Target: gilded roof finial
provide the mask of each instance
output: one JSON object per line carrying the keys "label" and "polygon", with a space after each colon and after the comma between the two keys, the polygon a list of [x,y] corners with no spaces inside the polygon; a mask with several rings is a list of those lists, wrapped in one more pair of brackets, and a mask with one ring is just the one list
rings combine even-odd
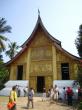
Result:
{"label": "gilded roof finial", "polygon": [[38,8],[38,16],[40,16],[40,12]]}

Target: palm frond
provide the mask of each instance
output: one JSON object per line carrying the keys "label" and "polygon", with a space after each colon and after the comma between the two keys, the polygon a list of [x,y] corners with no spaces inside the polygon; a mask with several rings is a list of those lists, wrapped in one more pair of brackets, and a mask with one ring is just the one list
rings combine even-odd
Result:
{"label": "palm frond", "polygon": [[9,56],[10,60],[11,59],[19,52],[17,50],[19,47],[16,42],[11,42],[8,44],[8,48],[10,48],[6,51],[6,55]]}
{"label": "palm frond", "polygon": [[0,33],[2,34],[8,32],[10,33],[12,28],[10,27],[12,26],[6,25],[7,21],[6,22],[5,18],[0,18]]}
{"label": "palm frond", "polygon": [[5,50],[5,46],[3,42],[0,40],[0,48],[3,52]]}
{"label": "palm frond", "polygon": [[5,41],[9,40],[4,36],[0,35],[0,39]]}

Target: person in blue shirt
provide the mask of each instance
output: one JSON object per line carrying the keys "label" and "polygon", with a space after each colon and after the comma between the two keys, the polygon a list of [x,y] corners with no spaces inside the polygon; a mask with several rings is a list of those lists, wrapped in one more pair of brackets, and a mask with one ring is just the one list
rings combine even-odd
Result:
{"label": "person in blue shirt", "polygon": [[32,109],[34,107],[33,98],[34,95],[33,90],[31,87],[28,92],[28,100],[27,107],[28,109],[31,102],[32,105]]}

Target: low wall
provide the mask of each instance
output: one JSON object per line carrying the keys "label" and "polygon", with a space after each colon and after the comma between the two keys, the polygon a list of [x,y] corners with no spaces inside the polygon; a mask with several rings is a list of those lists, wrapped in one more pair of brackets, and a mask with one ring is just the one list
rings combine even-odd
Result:
{"label": "low wall", "polygon": [[24,88],[27,88],[25,87],[29,86],[29,81],[27,80],[12,80],[8,81],[7,84],[6,82],[4,86],[6,86],[1,90],[0,91],[0,95],[3,96],[9,96],[10,95],[10,91],[11,91],[13,86],[17,86],[18,88],[19,90],[20,88],[20,96],[24,96],[24,90],[23,92]]}

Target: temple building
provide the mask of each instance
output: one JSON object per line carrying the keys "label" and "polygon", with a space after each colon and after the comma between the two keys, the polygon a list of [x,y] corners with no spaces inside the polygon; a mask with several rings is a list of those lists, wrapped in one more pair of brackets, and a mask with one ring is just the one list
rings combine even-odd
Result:
{"label": "temple building", "polygon": [[79,62],[79,58],[66,51],[66,50],[62,48],[61,43],[62,42],[58,40],[48,33],[48,32],[44,26],[41,19],[40,15],[39,14],[37,22],[33,31],[30,36],[24,43],[21,50],[13,59],[8,62],[7,63],[7,67],[9,68],[10,76],[10,80],[27,80],[29,83],[29,87],[33,87],[36,92],[41,92],[44,86],[47,90],[53,85],[53,81],[56,80],[75,80],[77,75],[78,66]]}

